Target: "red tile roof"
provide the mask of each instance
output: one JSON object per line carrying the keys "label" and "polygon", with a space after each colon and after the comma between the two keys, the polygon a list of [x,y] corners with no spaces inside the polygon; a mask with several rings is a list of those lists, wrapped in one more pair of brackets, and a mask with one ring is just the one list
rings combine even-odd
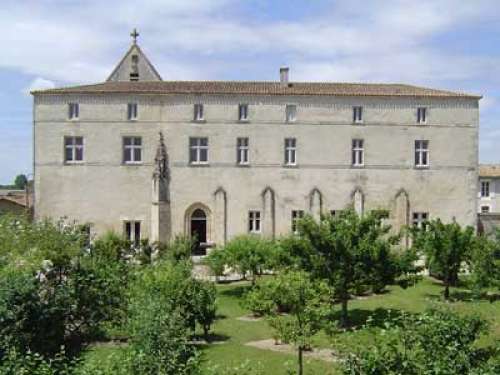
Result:
{"label": "red tile roof", "polygon": [[480,99],[481,96],[449,91],[426,88],[402,84],[381,84],[347,83],[303,82],[291,82],[286,87],[277,82],[226,81],[165,81],[111,82],[52,89],[32,91],[32,95],[83,94],[130,93],[143,94],[236,94],[259,95],[309,95],[340,96],[394,96],[417,97],[467,98]]}

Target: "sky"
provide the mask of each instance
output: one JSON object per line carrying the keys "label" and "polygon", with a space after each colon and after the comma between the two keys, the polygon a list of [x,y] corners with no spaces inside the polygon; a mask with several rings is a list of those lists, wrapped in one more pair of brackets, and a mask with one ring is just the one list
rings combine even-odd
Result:
{"label": "sky", "polygon": [[2,56],[0,62],[0,184],[10,183],[18,173],[32,173],[32,98],[29,94],[30,90],[104,81],[129,47],[131,30],[136,27],[140,33],[139,44],[165,80],[277,80],[280,65],[290,65],[290,80],[295,81],[320,81],[406,83],[483,95],[480,105],[480,163],[500,163],[500,27],[500,11],[498,0],[182,0],[86,0],[2,0],[0,11]]}

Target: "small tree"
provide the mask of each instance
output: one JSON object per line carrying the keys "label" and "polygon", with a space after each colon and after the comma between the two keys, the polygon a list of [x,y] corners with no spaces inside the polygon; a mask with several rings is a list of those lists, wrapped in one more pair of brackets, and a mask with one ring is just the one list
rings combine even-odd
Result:
{"label": "small tree", "polygon": [[238,271],[244,278],[249,274],[251,277],[252,285],[255,285],[256,277],[259,275],[269,266],[271,257],[273,244],[271,240],[264,239],[255,235],[242,235],[236,237],[227,243],[222,251],[225,251],[223,256],[228,265]]}
{"label": "small tree", "polygon": [[423,229],[416,229],[412,231],[413,241],[413,246],[420,252],[425,253],[427,265],[432,272],[437,272],[444,284],[444,298],[448,301],[450,294],[450,286],[456,284],[461,267],[469,259],[471,251],[474,245],[474,229],[470,227],[463,228],[456,222],[445,224],[439,219],[428,222]]}
{"label": "small tree", "polygon": [[14,184],[15,188],[21,190],[25,189],[26,186],[28,182],[26,175],[22,174],[18,175],[17,175],[14,181]]}
{"label": "small tree", "polygon": [[[322,323],[330,310],[329,306],[330,292],[326,284],[311,281],[310,277],[307,273],[299,271],[291,271],[279,274],[274,280],[267,281],[267,286],[252,293],[261,293],[260,298],[264,301],[267,308],[264,312],[268,319],[270,324],[275,330],[277,335],[284,342],[291,342],[296,346],[298,357],[298,374],[303,375],[303,351],[311,348],[311,339],[322,327]],[[284,304],[289,315],[279,314]]]}
{"label": "small tree", "polygon": [[497,243],[484,236],[477,236],[475,240],[470,252],[468,263],[471,275],[472,288],[476,296],[479,296],[484,289],[490,287],[500,287],[500,262],[496,259],[495,254],[497,250]]}
{"label": "small tree", "polygon": [[395,255],[391,251],[391,247],[398,242],[398,237],[389,235],[390,227],[382,224],[383,215],[377,211],[360,217],[352,210],[345,210],[338,217],[324,216],[321,221],[316,221],[308,215],[298,223],[299,235],[281,242],[287,247],[299,268],[309,271],[315,278],[324,280],[335,293],[332,302],[340,301],[342,306],[340,324],[344,327],[348,325],[348,301],[352,292],[356,291],[363,284],[375,291],[380,291],[389,283],[393,282],[400,271]]}

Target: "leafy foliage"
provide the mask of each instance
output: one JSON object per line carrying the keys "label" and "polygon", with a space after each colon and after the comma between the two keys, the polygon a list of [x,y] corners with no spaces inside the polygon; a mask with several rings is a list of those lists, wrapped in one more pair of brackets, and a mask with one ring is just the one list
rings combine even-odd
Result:
{"label": "leafy foliage", "polygon": [[480,334],[484,332],[487,326],[483,321],[476,317],[462,317],[454,313],[444,310],[430,310],[422,314],[413,316],[405,315],[387,323],[374,346],[362,349],[359,353],[350,355],[344,365],[344,373],[352,375],[381,374],[433,375],[472,374],[491,374],[498,373],[498,358],[494,358],[499,353],[489,353],[474,346]]}
{"label": "leafy foliage", "polygon": [[474,229],[470,227],[463,228],[456,222],[445,224],[440,219],[436,219],[427,223],[424,229],[414,229],[412,233],[413,235],[413,247],[426,256],[427,265],[433,274],[439,275],[442,279],[445,287],[444,298],[449,300],[449,288],[458,281],[458,275],[462,267],[469,258],[475,240],[474,233]]}
{"label": "leafy foliage", "polygon": [[268,269],[272,267],[272,256],[275,244],[272,240],[265,239],[255,235],[242,235],[236,237],[227,243],[223,249],[215,249],[208,257],[207,263],[216,275],[220,275],[223,271],[224,264],[230,267],[244,277],[250,274],[252,283],[254,284],[257,276],[262,274],[264,270]]}
{"label": "leafy foliage", "polygon": [[402,270],[398,265],[398,259],[392,250],[392,246],[398,243],[398,237],[389,235],[390,227],[382,223],[383,215],[376,212],[359,217],[353,210],[345,210],[337,217],[325,216],[318,222],[308,215],[298,223],[298,235],[283,241],[281,245],[287,247],[288,252],[296,267],[308,271],[317,279],[325,280],[335,293],[334,297],[342,303],[341,324],[345,326],[347,322],[347,306],[351,293],[359,292],[362,287],[369,288],[375,292],[379,292],[388,284],[393,282]]}
{"label": "leafy foliage", "polygon": [[[296,271],[290,271],[279,274],[276,278],[265,281],[264,286],[251,292],[252,298],[262,300],[263,314],[267,316],[271,327],[276,331],[276,335],[281,341],[294,344],[298,351],[298,373],[303,374],[303,362],[302,358],[303,352],[311,347],[311,337],[322,328],[324,321],[330,310],[330,290],[324,283],[312,282],[307,273]],[[287,315],[280,314],[283,310],[287,311]]]}

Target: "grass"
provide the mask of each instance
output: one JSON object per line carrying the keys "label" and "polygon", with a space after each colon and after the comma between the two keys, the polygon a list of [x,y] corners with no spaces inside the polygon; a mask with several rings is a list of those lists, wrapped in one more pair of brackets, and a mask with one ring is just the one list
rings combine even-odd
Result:
{"label": "grass", "polygon": [[[481,338],[479,345],[493,345],[500,340],[500,301],[491,302],[487,300],[472,301],[467,299],[468,290],[453,287],[452,294],[457,300],[450,302],[443,302],[441,297],[443,287],[431,278],[424,278],[419,284],[405,289],[395,286],[389,287],[387,293],[350,301],[349,306],[350,319],[355,329],[344,331],[338,331],[332,337],[322,333],[316,336],[314,342],[317,347],[344,348],[349,351],[360,345],[367,345],[374,340],[377,331],[360,328],[371,315],[375,323],[382,323],[389,316],[404,313],[417,313],[434,306],[447,306],[451,309],[464,314],[478,314],[491,323],[490,333]],[[250,313],[240,306],[241,297],[249,287],[248,283],[239,282],[237,283],[218,286],[218,294],[219,316],[213,327],[214,337],[220,342],[204,346],[202,350],[205,358],[204,367],[219,366],[237,366],[248,360],[256,367],[265,369],[265,374],[287,374],[287,368],[295,369],[296,356],[288,355],[245,346],[246,342],[272,338],[272,333],[265,320],[253,321],[243,321],[236,319]],[[305,360],[305,374],[339,374],[337,365],[317,360]],[[108,354],[119,349],[101,345],[91,348],[87,354],[87,360],[104,361]]]}

